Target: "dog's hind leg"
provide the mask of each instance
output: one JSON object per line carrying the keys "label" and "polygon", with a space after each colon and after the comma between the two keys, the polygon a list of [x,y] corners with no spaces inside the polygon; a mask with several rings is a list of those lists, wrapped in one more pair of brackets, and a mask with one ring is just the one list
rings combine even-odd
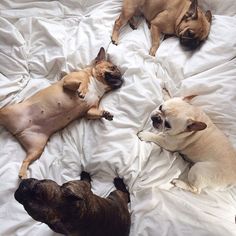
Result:
{"label": "dog's hind leg", "polygon": [[48,136],[44,134],[36,133],[28,131],[24,131],[23,133],[17,135],[16,137],[22,145],[26,151],[27,155],[25,159],[24,159],[19,172],[19,177],[22,179],[26,179],[27,177],[27,170],[30,164],[34,161],[38,159],[41,155],[47,142],[48,138]]}
{"label": "dog's hind leg", "polygon": [[118,45],[119,32],[122,27],[130,21],[132,22],[132,17],[135,15],[136,9],[131,6],[127,6],[122,8],[122,12],[118,18],[119,19],[116,19],[113,29],[112,36],[112,43],[116,45]]}
{"label": "dog's hind leg", "polygon": [[24,179],[28,178],[27,177],[27,170],[29,166],[31,163],[39,158],[43,151],[43,149],[37,149],[39,150],[34,150],[27,152],[27,155],[25,159],[24,159],[19,172],[19,178]]}
{"label": "dog's hind leg", "polygon": [[127,195],[127,201],[130,202],[130,195],[123,181],[124,180],[118,177],[117,177],[115,178],[114,179],[114,184],[116,188],[116,189],[121,191]]}
{"label": "dog's hind leg", "polygon": [[90,174],[84,171],[82,171],[80,176],[82,181],[87,181],[85,182],[91,183],[92,180]]}

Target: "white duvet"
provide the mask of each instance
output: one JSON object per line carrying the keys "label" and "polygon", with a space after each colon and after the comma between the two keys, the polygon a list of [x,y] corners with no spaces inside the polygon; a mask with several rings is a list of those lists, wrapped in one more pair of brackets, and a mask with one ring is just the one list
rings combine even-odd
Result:
{"label": "white duvet", "polygon": [[[29,169],[29,176],[41,179],[45,178],[52,179],[60,184],[70,180],[78,179],[82,168],[91,173],[93,191],[101,196],[107,196],[114,187],[112,183],[114,177],[118,175],[124,178],[131,195],[130,211],[132,215],[131,236],[231,236],[236,235],[235,217],[236,213],[236,188],[224,191],[205,190],[199,196],[173,187],[169,181],[188,170],[188,164],[178,154],[162,150],[156,145],[140,141],[137,136],[137,132],[144,129],[152,130],[150,114],[163,100],[161,88],[166,85],[172,96],[199,94],[193,101],[194,105],[201,106],[220,129],[224,131],[236,148],[236,0],[199,0],[201,6],[211,10],[214,15],[209,39],[195,52],[184,51],[177,38],[170,38],[162,42],[155,58],[148,55],[150,44],[150,33],[145,21],[140,18],[138,30],[133,31],[128,25],[122,29],[119,46],[110,45],[110,37],[115,18],[120,14],[122,0],[62,0],[58,1],[28,0],[1,0],[0,5],[0,107],[21,101],[58,80],[61,71],[71,71],[82,68],[90,63],[102,45],[107,51],[110,59],[121,69],[125,83],[118,91],[107,94],[101,102],[101,106],[114,114],[114,120],[110,122],[105,120],[94,121],[82,120],[75,121],[66,128],[51,137],[40,159],[33,163]],[[0,126],[0,236],[51,236],[58,235],[49,229],[47,225],[34,221],[14,198],[13,194],[19,184],[18,173],[22,161],[25,156],[25,152],[13,136]]]}

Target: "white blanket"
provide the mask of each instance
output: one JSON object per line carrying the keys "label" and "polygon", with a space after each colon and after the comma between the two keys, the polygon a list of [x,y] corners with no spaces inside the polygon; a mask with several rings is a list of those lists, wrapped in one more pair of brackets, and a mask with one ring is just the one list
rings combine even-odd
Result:
{"label": "white blanket", "polygon": [[[0,5],[0,107],[21,101],[54,82],[58,80],[61,71],[70,71],[82,68],[89,64],[96,55],[101,46],[107,49],[110,60],[120,67],[125,83],[120,90],[106,94],[100,105],[115,115],[113,121],[101,120],[97,121],[77,120],[64,129],[51,137],[40,159],[34,162],[29,169],[29,177],[53,179],[60,184],[70,180],[78,179],[82,168],[91,173],[93,191],[101,196],[107,196],[114,187],[112,182],[114,177],[118,175],[123,178],[129,189],[131,196],[130,211],[132,215],[131,236],[227,236],[236,235],[235,215],[236,211],[236,188],[223,191],[206,190],[197,195],[175,188],[170,184],[171,180],[188,170],[188,164],[176,153],[161,150],[157,145],[140,141],[137,136],[137,132],[144,129],[151,130],[150,113],[164,100],[160,89],[164,85],[168,88],[172,96],[181,96],[195,94],[199,95],[193,100],[193,104],[202,107],[215,123],[229,138],[236,148],[236,0],[198,0],[205,10],[210,9],[214,15],[210,35],[206,42],[194,52],[185,51],[180,45],[177,38],[170,38],[162,42],[155,58],[148,55],[150,44],[150,32],[144,20],[140,19],[138,29],[133,31],[128,25],[122,29],[119,46],[110,45],[110,37],[114,22],[121,10],[122,0],[61,0],[57,1],[31,0],[1,0]],[[25,152],[15,138],[1,126],[0,129],[0,236],[47,236],[58,235],[49,229],[47,225],[34,221],[14,198],[14,192],[19,185],[18,173],[21,163],[25,156]]]}

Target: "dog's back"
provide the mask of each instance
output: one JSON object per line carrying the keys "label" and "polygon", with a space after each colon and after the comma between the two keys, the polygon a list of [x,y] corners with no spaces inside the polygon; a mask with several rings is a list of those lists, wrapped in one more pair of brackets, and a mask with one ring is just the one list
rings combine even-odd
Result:
{"label": "dog's back", "polygon": [[[107,198],[102,198],[92,193],[89,175],[87,173],[83,175],[83,180],[77,181],[70,181],[60,186],[52,180],[43,180],[29,179],[23,180],[15,194],[16,200],[20,202],[28,213],[36,220],[47,224],[54,232],[76,236],[129,236],[131,218],[127,206],[129,199],[129,194],[125,187],[123,189],[122,184],[118,186],[119,190],[112,191]],[[87,174],[88,178],[84,178]]]}

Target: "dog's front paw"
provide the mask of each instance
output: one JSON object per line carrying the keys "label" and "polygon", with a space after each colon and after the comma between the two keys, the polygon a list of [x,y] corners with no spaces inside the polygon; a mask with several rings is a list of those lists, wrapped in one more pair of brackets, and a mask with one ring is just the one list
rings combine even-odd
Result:
{"label": "dog's front paw", "polygon": [[114,36],[111,37],[111,42],[115,45],[117,46],[118,44],[118,38]]}
{"label": "dog's front paw", "polygon": [[149,141],[149,132],[141,131],[140,131],[137,135],[141,141]]}
{"label": "dog's front paw", "polygon": [[27,172],[25,171],[20,171],[18,175],[21,180],[26,179],[27,179]]}
{"label": "dog's front paw", "polygon": [[82,171],[80,175],[82,181],[83,180],[84,181],[91,182],[91,178],[90,174],[84,171]]}
{"label": "dog's front paw", "polygon": [[149,55],[153,56],[154,57],[155,57],[157,49],[152,47],[149,52]]}
{"label": "dog's front paw", "polygon": [[78,89],[77,92],[78,97],[82,99],[84,99],[85,95],[86,94],[82,93],[84,92]]}
{"label": "dog's front paw", "polygon": [[174,179],[170,182],[170,183],[176,187],[178,187],[179,181],[180,180],[176,178]]}
{"label": "dog's front paw", "polygon": [[113,115],[109,112],[107,111],[103,111],[102,117],[110,121],[113,120]]}
{"label": "dog's front paw", "polygon": [[114,184],[117,190],[119,190],[127,194],[128,200],[128,202],[130,202],[130,198],[129,194],[130,196],[129,192],[126,187],[123,181],[124,180],[118,177],[117,177],[115,178],[114,179]]}

